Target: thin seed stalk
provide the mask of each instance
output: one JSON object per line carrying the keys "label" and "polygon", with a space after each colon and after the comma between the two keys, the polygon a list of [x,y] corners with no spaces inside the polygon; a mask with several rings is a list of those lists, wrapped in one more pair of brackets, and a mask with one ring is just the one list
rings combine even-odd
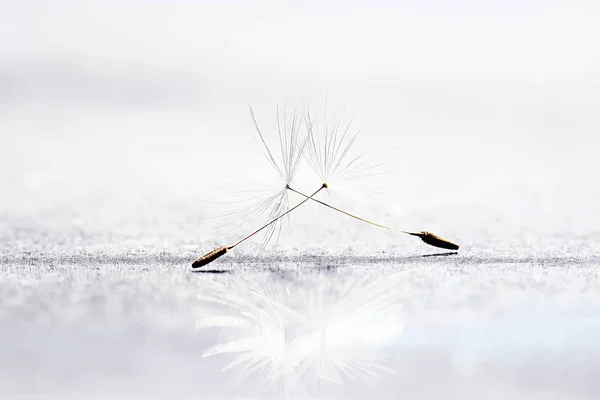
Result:
{"label": "thin seed stalk", "polygon": [[325,183],[310,196],[305,196],[306,198],[295,206],[291,208],[287,211],[253,232],[232,245],[228,246],[221,246],[211,251],[200,257],[192,263],[192,268],[196,269],[204,266],[215,260],[225,254],[227,251],[232,249],[257,234],[261,231],[285,216],[311,199],[323,189],[327,188],[327,184]]}
{"label": "thin seed stalk", "polygon": [[[456,244],[427,231],[415,232],[411,232],[394,228],[371,221],[350,213],[321,201],[310,196],[310,197],[294,189],[287,185],[287,189],[304,197],[306,201],[310,199],[320,204],[330,208],[336,211],[361,221],[378,227],[419,237],[424,242],[435,247],[453,250],[458,250],[459,246]],[[325,182],[323,187],[327,187]]]}

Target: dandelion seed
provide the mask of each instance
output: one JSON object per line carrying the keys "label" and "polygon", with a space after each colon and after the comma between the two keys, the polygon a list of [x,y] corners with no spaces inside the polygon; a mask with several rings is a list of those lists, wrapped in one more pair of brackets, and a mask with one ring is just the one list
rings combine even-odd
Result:
{"label": "dandelion seed", "polygon": [[305,154],[305,159],[308,165],[321,182],[327,183],[328,187],[325,193],[328,203],[335,205],[339,208],[350,209],[362,215],[373,216],[382,216],[381,205],[383,198],[396,200],[399,196],[390,190],[390,185],[377,183],[387,175],[396,172],[392,167],[395,162],[391,155],[399,146],[390,148],[378,153],[366,149],[359,142],[361,131],[353,127],[354,121],[354,116],[346,117],[346,107],[328,114],[327,99],[322,119],[307,107],[303,108],[304,123],[308,138]]}
{"label": "dandelion seed", "polygon": [[[322,133],[318,130],[317,119],[312,117],[310,110],[305,111],[305,123],[308,134],[308,143],[306,157],[309,164],[323,182],[328,191],[335,190],[339,187],[360,187],[360,180],[391,172],[382,169],[382,167],[389,165],[391,161],[376,161],[382,158],[383,152],[369,158],[368,152],[363,152],[357,155],[352,154],[351,149],[359,136],[360,130],[350,134],[353,117],[344,122],[345,106],[339,115],[334,114],[332,121],[327,121],[327,105],[323,124],[324,128]],[[411,232],[394,228],[368,220],[319,200],[315,198],[310,199],[343,214],[374,226],[419,237],[426,243],[432,246],[447,249],[458,250],[460,246],[427,231]],[[306,198],[307,196],[293,188],[288,184],[287,189]],[[371,185],[369,192],[376,193]],[[344,203],[339,197],[338,201]]]}
{"label": "dandelion seed", "polygon": [[[269,203],[266,208],[270,209],[267,215],[267,220],[272,220],[286,213],[289,209],[289,201],[287,192],[285,189],[294,179],[303,156],[304,149],[306,144],[306,137],[302,135],[300,121],[296,109],[290,119],[284,107],[282,116],[278,104],[277,109],[277,142],[279,149],[279,157],[270,149],[257,121],[253,109],[249,107],[250,112],[254,126],[260,140],[260,148],[265,158],[279,177],[280,181],[280,188],[278,192],[272,196]],[[267,229],[261,250],[263,249],[274,236],[278,239],[281,232],[281,219],[276,222]]]}
{"label": "dandelion seed", "polygon": [[[194,269],[205,265],[220,257],[239,244],[259,234],[263,236],[260,250],[264,249],[273,238],[278,241],[282,228],[282,221],[291,211],[301,205],[304,201],[290,209],[287,187],[293,180],[296,175],[300,163],[303,158],[303,154],[306,143],[306,135],[302,135],[300,120],[296,109],[290,119],[285,110],[281,116],[278,105],[277,110],[277,141],[279,153],[273,152],[269,146],[265,137],[259,126],[252,108],[249,108],[253,123],[259,138],[259,147],[266,160],[276,174],[280,182],[281,187],[274,192],[263,191],[255,192],[244,200],[237,202],[244,205],[219,217],[230,220],[216,227],[229,227],[228,234],[254,221],[260,216],[265,216],[268,222],[263,226],[234,244],[229,246],[221,246],[199,258],[193,264]],[[242,190],[243,184],[235,185],[238,195]]]}
{"label": "dandelion seed", "polygon": [[230,250],[261,232],[263,230],[271,227],[283,217],[309,200],[327,186],[323,185],[310,196],[307,196],[304,200],[296,205],[255,231],[230,246],[221,246],[215,249],[199,258],[192,264],[192,268],[200,268],[215,260],[225,254]]}
{"label": "dandelion seed", "polygon": [[[352,148],[356,142],[360,131],[353,132],[351,127],[353,119],[344,120],[345,107],[339,115],[334,113],[332,121],[327,120],[327,108],[325,108],[324,129],[320,129],[316,118],[312,117],[311,111],[305,108],[303,120],[306,133],[301,134],[301,123],[296,109],[290,119],[284,109],[282,116],[277,106],[277,144],[280,152],[272,152],[251,108],[251,117],[259,139],[259,146],[264,157],[275,173],[281,185],[273,192],[252,195],[246,208],[229,213],[233,220],[224,225],[234,225],[230,232],[247,225],[259,216],[265,216],[268,222],[261,227],[230,246],[220,246],[199,258],[192,264],[192,268],[199,268],[219,258],[238,245],[260,234],[263,236],[261,251],[274,237],[277,242],[281,234],[283,218],[308,200],[312,200],[331,209],[371,225],[419,237],[427,244],[445,249],[458,250],[458,245],[426,231],[414,232],[393,228],[359,216],[340,207],[318,200],[315,196],[325,188],[329,194],[337,195],[331,200],[336,200],[346,208],[361,202],[356,197],[344,195],[348,189],[377,196],[387,192],[376,190],[372,182],[375,177],[392,172],[386,169],[391,161],[381,161],[383,153],[370,156],[369,152],[353,153]],[[321,181],[321,186],[310,196],[306,195],[292,186],[302,160],[305,159]],[[288,190],[304,197],[301,202],[290,208],[289,203]],[[373,210],[373,200],[363,203]],[[237,193],[241,190],[241,185],[235,188]],[[368,180],[368,185],[361,181]]]}
{"label": "dandelion seed", "polygon": [[411,232],[394,228],[373,222],[355,215],[316,199],[311,196],[307,196],[300,192],[288,186],[288,189],[306,198],[305,200],[312,200],[320,204],[330,208],[336,211],[361,221],[378,227],[419,237],[424,242],[432,246],[452,250],[458,250],[459,246],[456,244],[427,231],[415,232]]}

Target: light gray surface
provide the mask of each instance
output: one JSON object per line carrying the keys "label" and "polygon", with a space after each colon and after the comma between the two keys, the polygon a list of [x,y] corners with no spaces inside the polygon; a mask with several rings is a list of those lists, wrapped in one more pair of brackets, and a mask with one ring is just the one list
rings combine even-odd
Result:
{"label": "light gray surface", "polygon": [[[355,256],[291,254],[256,257],[231,254],[207,268],[226,273],[210,274],[189,272],[189,262],[195,258],[194,252],[151,254],[147,252],[79,254],[58,251],[2,256],[1,361],[2,391],[6,394],[48,394],[80,396],[134,394],[165,398],[178,395],[259,398],[276,393],[348,398],[412,396],[418,398],[445,398],[449,395],[465,398],[596,398],[600,392],[596,377],[600,374],[600,297],[597,256],[525,258],[457,255],[436,257],[378,254]],[[240,377],[241,368],[219,371],[243,352],[202,357],[210,346],[229,342],[223,334],[238,332],[243,339],[258,337],[259,343],[246,348],[265,358],[279,347],[273,341],[280,336],[255,330],[217,328],[198,330],[198,321],[209,316],[238,314],[234,308],[220,307],[198,296],[214,293],[211,282],[226,283],[225,294],[239,296],[250,311],[269,310],[270,302],[257,302],[247,288],[256,287],[308,317],[308,322],[294,324],[287,313],[275,308],[274,314],[288,323],[284,348],[293,348],[293,338],[317,332],[332,335],[322,351],[299,349],[301,361],[312,363],[317,353],[342,363],[351,355],[387,355],[378,365],[391,371],[364,367],[382,376],[378,379],[341,374],[342,383],[314,383],[318,373],[312,369],[282,390],[277,383],[283,376],[270,369],[253,372],[249,378]],[[381,303],[381,308],[356,316],[356,308],[372,301]],[[373,287],[343,296],[339,293],[349,285]],[[286,363],[276,356],[266,365],[275,369]]]}
{"label": "light gray surface", "polygon": [[[599,134],[600,11],[594,2],[426,2],[274,2],[0,1],[0,398],[116,398],[137,395],[148,397],[245,398],[283,397],[451,399],[594,399],[600,397],[600,231]],[[392,173],[361,182],[394,194],[378,196],[365,186],[346,191],[354,211],[402,229],[430,230],[462,245],[459,254],[442,256],[414,238],[365,225],[310,203],[293,212],[277,246],[259,254],[245,244],[206,268],[223,273],[194,273],[188,267],[202,253],[240,238],[259,222],[228,234],[209,218],[225,211],[224,198],[242,199],[240,188],[225,180],[243,173],[257,177],[266,190],[282,188],[258,149],[247,105],[252,104],[262,129],[273,140],[276,101],[292,107],[302,100],[322,110],[326,91],[331,111],[347,103],[363,133],[355,149],[394,149]],[[321,184],[304,164],[298,187],[307,193]],[[264,360],[264,368],[243,378],[244,365],[249,361]],[[337,200],[333,182],[331,192],[318,194],[322,200]]]}

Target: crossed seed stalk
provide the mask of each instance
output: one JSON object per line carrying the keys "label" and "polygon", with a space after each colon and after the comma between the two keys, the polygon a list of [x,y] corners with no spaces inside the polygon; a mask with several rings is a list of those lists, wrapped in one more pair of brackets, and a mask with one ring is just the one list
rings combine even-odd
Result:
{"label": "crossed seed stalk", "polygon": [[286,185],[287,189],[306,198],[284,213],[235,243],[229,246],[221,246],[195,260],[192,265],[194,269],[202,267],[206,265],[220,257],[230,250],[247,240],[302,205],[310,199],[320,204],[351,217],[366,223],[386,229],[395,231],[418,237],[424,242],[432,246],[452,250],[458,250],[459,246],[456,244],[440,237],[427,231],[415,232],[410,232],[393,228],[364,219],[314,198],[322,189],[328,188],[327,183],[323,183],[321,187],[312,194],[308,196]]}

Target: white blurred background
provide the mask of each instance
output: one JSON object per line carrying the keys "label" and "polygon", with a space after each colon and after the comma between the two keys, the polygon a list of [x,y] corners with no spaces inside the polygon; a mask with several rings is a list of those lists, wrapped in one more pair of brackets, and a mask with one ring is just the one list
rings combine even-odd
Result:
{"label": "white blurred background", "polygon": [[[592,220],[600,198],[597,180],[600,119],[600,51],[598,47],[600,6],[594,1],[516,1],[494,2],[458,1],[141,1],[0,1],[0,177],[2,185],[0,211],[13,217],[44,219],[47,225],[58,210],[72,214],[73,222],[85,228],[145,223],[149,233],[160,237],[171,223],[173,231],[199,223],[204,205],[196,201],[209,190],[207,184],[229,168],[264,162],[256,148],[255,135],[247,107],[252,104],[264,130],[274,125],[276,104],[321,104],[326,95],[333,107],[346,104],[368,147],[401,145],[401,156],[396,160],[404,171],[388,181],[404,198],[402,207],[419,212],[403,214],[400,223],[445,232],[471,243],[467,232],[552,234],[585,235],[598,233]],[[191,242],[211,237],[190,227]]]}
{"label": "white blurred background", "polygon": [[[332,109],[346,105],[362,135],[358,149],[400,147],[395,160],[400,171],[385,179],[386,188],[403,197],[382,207],[393,216],[385,221],[401,228],[428,229],[461,244],[460,256],[443,259],[419,257],[431,249],[413,238],[392,234],[342,218],[324,219],[314,203],[297,211],[281,242],[297,248],[285,262],[271,256],[259,268],[275,268],[275,283],[293,291],[319,285],[295,279],[305,271],[335,270],[314,278],[334,294],[340,289],[334,258],[302,258],[306,248],[332,246],[353,250],[337,267],[362,280],[367,272],[413,268],[414,276],[397,287],[408,322],[407,333],[391,346],[402,376],[359,391],[343,388],[356,398],[397,397],[397,393],[425,398],[596,398],[598,363],[598,255],[600,250],[598,156],[600,125],[600,4],[595,1],[252,1],[130,0],[0,1],[0,265],[0,338],[0,392],[12,395],[29,392],[82,395],[142,393],[169,398],[176,394],[249,395],[265,388],[260,379],[236,387],[219,369],[227,363],[201,359],[202,351],[213,338],[193,331],[194,318],[211,310],[196,301],[201,281],[186,269],[194,257],[222,242],[204,218],[215,211],[202,200],[232,171],[266,172],[248,109],[251,104],[265,133],[273,139],[276,103],[292,108],[301,101],[320,108],[326,96]],[[391,248],[399,258],[383,263],[369,261],[362,251]],[[252,268],[237,252],[218,267]]]}

